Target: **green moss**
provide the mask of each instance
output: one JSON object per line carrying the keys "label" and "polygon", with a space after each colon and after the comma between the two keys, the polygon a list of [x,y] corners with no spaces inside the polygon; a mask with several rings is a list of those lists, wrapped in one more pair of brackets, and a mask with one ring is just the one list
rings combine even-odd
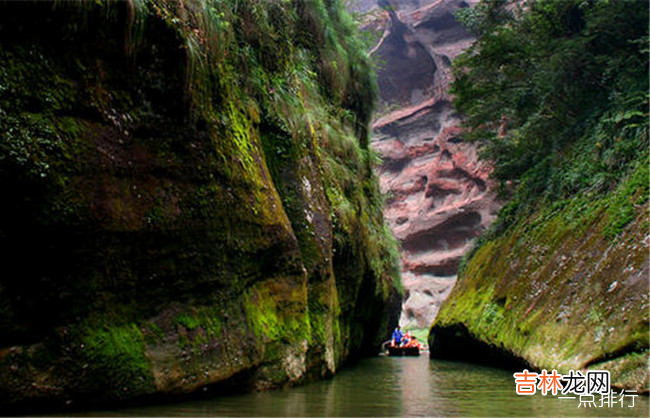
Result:
{"label": "green moss", "polygon": [[646,371],[648,367],[649,352],[646,350],[641,352],[631,353],[615,359],[592,365],[588,369],[603,370],[609,370],[610,374],[611,384],[617,387],[631,387],[638,391],[648,390],[649,386],[648,377]]}
{"label": "green moss", "polygon": [[111,391],[113,397],[122,398],[151,392],[153,385],[153,380],[151,372],[151,366],[145,354],[144,338],[138,327],[134,324],[119,326],[112,326],[104,328],[88,328],[83,330],[80,336],[79,352],[87,363],[88,368],[85,373],[91,376],[94,385],[100,388],[105,385],[102,389]]}
{"label": "green moss", "polygon": [[262,305],[258,305],[251,301],[247,301],[245,305],[248,321],[250,327],[256,336],[273,340],[280,338],[284,333],[280,319],[278,318],[274,303],[271,301],[262,302]]}
{"label": "green moss", "polygon": [[158,325],[153,322],[147,321],[142,326],[142,330],[144,341],[146,345],[153,345],[158,344],[164,340],[165,334]]}
{"label": "green moss", "polygon": [[244,297],[244,308],[249,327],[255,335],[268,341],[281,341],[293,344],[297,344],[303,341],[311,341],[311,328],[307,312],[306,287],[290,287],[291,279],[276,278],[253,286]]}
{"label": "green moss", "polygon": [[222,337],[222,324],[219,310],[214,307],[206,306],[193,306],[186,311],[178,314],[174,320],[175,325],[179,334],[179,342],[182,348],[190,346],[196,350],[198,346]]}
{"label": "green moss", "polygon": [[221,336],[222,328],[221,320],[219,318],[220,314],[219,310],[214,307],[204,306],[194,306],[187,311],[177,315],[174,321],[177,327],[183,327],[188,331],[193,332],[194,339],[200,339],[204,340],[217,338]]}
{"label": "green moss", "polygon": [[186,314],[181,314],[177,316],[176,321],[177,324],[186,328],[190,330],[193,330],[201,326],[201,322],[198,318],[189,316]]}
{"label": "green moss", "polygon": [[[448,300],[443,304],[431,331],[463,323],[474,338],[502,347],[507,351],[528,361],[536,367],[563,370],[582,367],[595,359],[605,357],[622,349],[640,344],[634,351],[647,349],[647,312],[643,307],[641,284],[625,285],[626,274],[640,270],[647,257],[637,244],[647,229],[644,223],[647,206],[646,186],[638,179],[648,174],[646,168],[638,168],[609,195],[579,195],[551,205],[543,205],[527,219],[520,220],[498,237],[486,240],[473,254]],[[611,213],[619,213],[619,207],[634,207],[634,215],[613,241],[610,233],[612,224]],[[634,385],[622,378],[621,385]]]}
{"label": "green moss", "polygon": [[[0,28],[9,33],[0,51],[0,175],[7,202],[0,211],[13,224],[0,227],[0,237],[15,248],[9,270],[23,273],[2,280],[0,306],[7,319],[0,324],[0,338],[11,342],[42,338],[43,330],[73,329],[72,341],[54,342],[80,351],[72,366],[80,381],[60,384],[76,394],[92,393],[93,399],[120,399],[155,392],[150,370],[179,369],[178,383],[156,374],[156,384],[168,384],[172,391],[192,389],[198,372],[207,385],[214,379],[205,369],[225,369],[219,378],[260,366],[279,370],[274,382],[288,379],[279,362],[287,352],[304,352],[303,342],[319,346],[308,360],[316,371],[333,356],[337,365],[357,347],[346,347],[348,340],[371,345],[373,333],[383,332],[384,306],[399,279],[398,249],[383,221],[381,195],[372,169],[378,158],[368,149],[368,126],[376,87],[368,59],[357,38],[356,29],[338,1],[255,1],[223,0],[139,1],[121,2],[8,3],[0,3],[3,12],[14,17]],[[48,360],[37,360],[38,366],[49,373]],[[0,390],[23,390],[27,385],[6,388],[0,381]],[[45,319],[34,306],[52,313]],[[61,36],[41,37],[45,31]]]}

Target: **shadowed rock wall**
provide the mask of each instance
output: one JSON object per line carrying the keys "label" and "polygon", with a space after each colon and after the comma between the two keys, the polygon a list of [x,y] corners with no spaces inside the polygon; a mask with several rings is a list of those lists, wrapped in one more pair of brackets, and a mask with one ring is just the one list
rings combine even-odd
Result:
{"label": "shadowed rock wall", "polygon": [[1,412],[74,406],[94,402],[115,402],[205,390],[216,395],[225,390],[266,389],[330,375],[346,360],[374,350],[397,320],[398,295],[394,285],[398,272],[396,254],[383,222],[381,198],[367,148],[369,119],[373,105],[374,79],[354,33],[338,2],[281,2],[221,1],[218,9],[203,1],[171,2],[0,2],[0,187],[4,192],[0,211],[0,246],[4,249],[0,289],[0,408]]}

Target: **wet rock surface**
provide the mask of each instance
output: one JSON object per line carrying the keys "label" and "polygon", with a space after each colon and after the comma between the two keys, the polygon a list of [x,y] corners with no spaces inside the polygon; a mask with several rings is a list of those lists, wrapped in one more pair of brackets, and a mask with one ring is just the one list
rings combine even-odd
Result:
{"label": "wet rock surface", "polygon": [[201,1],[157,2],[2,2],[0,6],[0,182],[6,204],[0,205],[0,245],[5,250],[0,285],[0,412],[16,413],[165,398],[209,389],[211,394],[280,387],[332,375],[346,361],[375,350],[396,322],[400,297],[393,283],[398,273],[396,256],[383,222],[379,189],[367,148],[373,83],[369,65],[338,7],[325,8],[314,2],[228,2],[218,13]]}

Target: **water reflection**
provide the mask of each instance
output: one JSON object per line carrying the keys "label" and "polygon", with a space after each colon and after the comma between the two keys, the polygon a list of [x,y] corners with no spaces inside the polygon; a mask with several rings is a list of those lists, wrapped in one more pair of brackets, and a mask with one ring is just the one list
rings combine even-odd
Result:
{"label": "water reflection", "polygon": [[374,358],[365,360],[342,371],[333,379],[288,389],[165,405],[105,411],[92,411],[89,415],[132,416],[141,415],[156,416],[648,416],[649,404],[647,397],[636,397],[634,408],[621,407],[601,408],[578,408],[578,400],[561,400],[551,396],[516,396],[512,372],[462,363],[433,361],[423,356],[418,358]]}

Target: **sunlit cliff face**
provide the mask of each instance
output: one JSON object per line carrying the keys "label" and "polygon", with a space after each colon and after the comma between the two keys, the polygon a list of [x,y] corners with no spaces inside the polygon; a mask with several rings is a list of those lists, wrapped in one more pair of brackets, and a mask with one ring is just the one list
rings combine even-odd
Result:
{"label": "sunlit cliff face", "polygon": [[385,10],[371,7],[371,2],[362,2],[366,16],[366,29],[377,35],[378,40],[371,52],[381,64],[377,70],[382,106],[373,126],[373,147],[384,159],[379,172],[382,190],[387,196],[385,216],[402,247],[402,262],[405,297],[400,324],[429,327],[441,304],[454,285],[460,260],[471,246],[472,240],[488,227],[493,220],[499,207],[488,178],[491,168],[489,164],[478,160],[476,145],[461,141],[460,115],[455,114],[448,91],[451,80],[450,62],[474,40],[454,19],[453,14],[458,7],[467,7],[475,1],[447,0],[423,0],[419,1],[395,1]]}

